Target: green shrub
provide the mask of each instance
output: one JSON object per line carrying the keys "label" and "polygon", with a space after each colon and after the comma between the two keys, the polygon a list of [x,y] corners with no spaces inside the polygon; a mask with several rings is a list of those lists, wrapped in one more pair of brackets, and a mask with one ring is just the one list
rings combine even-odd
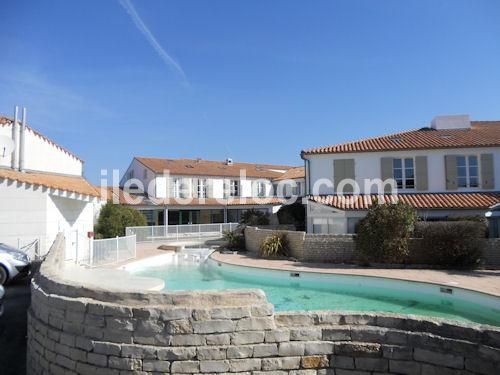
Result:
{"label": "green shrub", "polygon": [[482,254],[481,243],[478,239],[486,237],[487,227],[485,223],[480,221],[440,221],[434,222],[417,222],[415,228],[415,237],[421,238],[418,248],[419,254],[425,263],[429,264],[455,268],[471,268],[478,265]]}
{"label": "green shrub", "polygon": [[382,263],[403,263],[406,259],[409,253],[409,240],[413,231],[415,219],[415,212],[412,206],[399,202],[395,204],[374,204],[368,212],[367,216],[360,221],[358,227],[357,246],[365,260],[369,262]]}
{"label": "green shrub", "polygon": [[225,231],[223,234],[223,239],[228,243],[227,247],[230,249],[235,250],[240,250],[245,249],[245,238],[243,232],[237,230],[235,231]]}
{"label": "green shrub", "polygon": [[125,236],[125,227],[136,226],[144,226],[147,224],[146,219],[142,213],[132,208],[125,206],[109,202],[102,207],[97,224],[95,228],[96,238],[110,238],[118,236]]}
{"label": "green shrub", "polygon": [[305,220],[306,212],[305,207],[301,202],[296,202],[289,205],[283,205],[277,213],[278,219],[280,224],[286,225],[290,224],[295,226],[296,230],[302,231],[305,230]]}
{"label": "green shrub", "polygon": [[261,211],[255,210],[256,209],[251,209],[242,213],[240,223],[245,225],[252,226],[265,225],[269,225],[269,218],[267,214]]}
{"label": "green shrub", "polygon": [[265,257],[289,256],[289,248],[288,239],[285,233],[279,233],[277,232],[265,238],[262,242],[260,246],[260,255]]}

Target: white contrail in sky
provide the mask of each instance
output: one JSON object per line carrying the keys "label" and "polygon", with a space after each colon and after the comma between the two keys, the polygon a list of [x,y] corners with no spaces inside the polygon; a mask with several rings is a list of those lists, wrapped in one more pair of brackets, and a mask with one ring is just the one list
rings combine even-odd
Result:
{"label": "white contrail in sky", "polygon": [[155,37],[148,28],[143,21],[137,12],[130,0],[118,0],[128,14],[136,26],[159,55],[160,57],[165,63],[168,66],[175,69],[181,76],[187,82],[186,76],[182,68],[164,49],[159,43]]}

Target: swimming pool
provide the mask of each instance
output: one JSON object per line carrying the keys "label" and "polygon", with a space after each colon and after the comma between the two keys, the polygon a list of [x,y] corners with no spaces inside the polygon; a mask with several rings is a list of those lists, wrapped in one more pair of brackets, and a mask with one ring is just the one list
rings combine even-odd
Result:
{"label": "swimming pool", "polygon": [[346,275],[337,275],[299,271],[295,272],[238,266],[218,262],[211,259],[204,261],[205,253],[200,250],[183,254],[170,254],[170,258],[164,255],[163,260],[140,264],[128,268],[129,272],[136,275],[159,278],[165,281],[165,290],[194,290],[254,288],[262,289],[277,311],[301,310],[378,311],[431,316],[482,323],[500,326],[500,298],[482,293],[454,287],[377,277]]}

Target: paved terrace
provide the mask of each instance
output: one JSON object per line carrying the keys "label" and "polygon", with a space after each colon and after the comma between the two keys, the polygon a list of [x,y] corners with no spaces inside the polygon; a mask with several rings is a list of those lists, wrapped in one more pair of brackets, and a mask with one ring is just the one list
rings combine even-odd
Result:
{"label": "paved terrace", "polygon": [[445,270],[413,269],[390,269],[362,268],[358,266],[320,263],[313,263],[295,262],[287,260],[262,259],[250,254],[232,254],[214,253],[211,257],[215,260],[230,264],[237,265],[288,271],[300,271],[339,274],[382,277],[422,282],[427,282],[464,288],[500,296],[500,271],[484,270],[465,271]]}

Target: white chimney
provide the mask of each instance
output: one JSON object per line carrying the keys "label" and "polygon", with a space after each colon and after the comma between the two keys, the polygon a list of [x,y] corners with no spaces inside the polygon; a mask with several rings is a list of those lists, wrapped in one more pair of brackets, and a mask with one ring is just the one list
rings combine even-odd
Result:
{"label": "white chimney", "polygon": [[232,158],[227,158],[226,161],[226,165],[230,166],[233,165],[233,162]]}
{"label": "white chimney", "polygon": [[25,166],[25,148],[26,126],[26,109],[27,108],[23,107],[22,121],[20,133],[19,152],[19,171],[24,172]]}
{"label": "white chimney", "polygon": [[467,113],[462,115],[447,115],[437,116],[432,120],[431,124],[431,128],[438,130],[455,129],[466,129],[470,128],[470,117]]}
{"label": "white chimney", "polygon": [[11,161],[11,168],[14,169],[18,169],[18,161],[17,157],[18,149],[18,110],[19,110],[18,106],[15,106],[14,113],[14,121],[12,127],[12,139],[14,144],[14,148],[12,152]]}

